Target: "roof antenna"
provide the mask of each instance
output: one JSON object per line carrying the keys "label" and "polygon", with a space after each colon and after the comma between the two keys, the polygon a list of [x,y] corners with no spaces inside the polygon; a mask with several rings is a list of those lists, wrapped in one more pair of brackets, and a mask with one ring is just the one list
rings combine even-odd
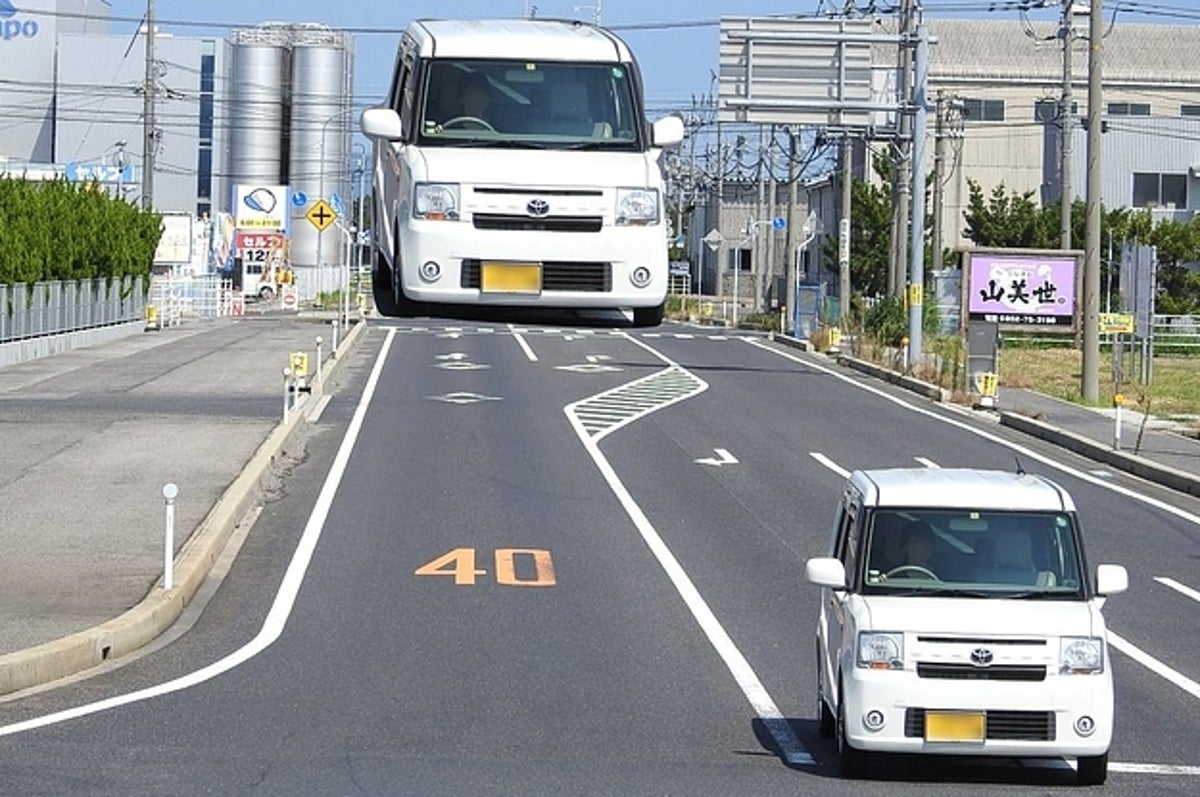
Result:
{"label": "roof antenna", "polygon": [[1021,463],[1019,457],[1014,457],[1016,464],[1016,471],[1017,475],[1022,476],[1027,474]]}

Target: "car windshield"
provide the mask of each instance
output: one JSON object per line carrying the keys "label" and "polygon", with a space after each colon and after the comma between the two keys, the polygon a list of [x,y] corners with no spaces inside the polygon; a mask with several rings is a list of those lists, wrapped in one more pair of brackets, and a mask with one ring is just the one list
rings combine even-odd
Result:
{"label": "car windshield", "polygon": [[1076,599],[1084,595],[1074,516],[1061,512],[1019,512],[911,509],[879,509],[869,515],[865,537],[862,575],[863,591],[872,594],[948,594],[987,597],[1046,599]]}
{"label": "car windshield", "polygon": [[638,149],[642,137],[629,67],[622,64],[512,61],[506,60],[444,59],[431,61],[426,71],[419,127],[422,145],[467,146],[548,149]]}

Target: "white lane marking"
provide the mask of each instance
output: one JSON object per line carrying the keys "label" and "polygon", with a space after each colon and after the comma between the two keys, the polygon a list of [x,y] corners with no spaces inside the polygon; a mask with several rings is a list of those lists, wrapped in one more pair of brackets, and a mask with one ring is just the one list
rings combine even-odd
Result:
{"label": "white lane marking", "polygon": [[1109,629],[1108,634],[1108,639],[1110,646],[1115,648],[1173,684],[1200,700],[1200,683],[1185,676],[1152,656],[1126,640]]}
{"label": "white lane marking", "polygon": [[721,467],[728,464],[738,464],[739,460],[731,454],[728,450],[720,448],[715,448],[714,452],[717,456],[707,458],[695,459],[694,462],[700,464]]}
{"label": "white lane marking", "polygon": [[914,460],[928,469],[940,469],[941,466],[929,459],[924,457],[914,457]]}
{"label": "white lane marking", "polygon": [[538,362],[538,357],[534,352],[522,333],[511,323],[508,326],[510,333],[523,351],[530,362]]}
{"label": "white lane marking", "polygon": [[825,455],[818,452],[810,452],[810,456],[818,462],[844,479],[849,477],[850,472],[835,463]]}
{"label": "white lane marking", "polygon": [[6,736],[68,721],[122,706],[158,697],[198,685],[240,665],[262,652],[280,637],[291,612],[353,450],[362,428],[364,418],[377,387],[382,370],[395,335],[395,329],[389,329],[361,397],[310,515],[271,608],[258,634],[247,644],[221,659],[198,670],[165,683],[65,710],[0,727],[0,736]]}
{"label": "white lane marking", "polygon": [[462,361],[467,359],[468,355],[462,352],[452,352],[450,353],[435,355],[435,360],[450,361]]}
{"label": "white lane marking", "polygon": [[[600,436],[593,437],[575,412],[576,403],[563,408],[568,420],[596,466],[681,597],[711,644],[723,661],[752,707],[775,741],[784,759],[792,765],[810,765],[816,762],[796,736],[782,713],[748,662],[724,629],[683,568],[623,484],[610,464],[599,449]],[[675,363],[646,345],[631,338],[675,369],[683,370]],[[706,390],[708,384],[698,379]]]}
{"label": "white lane marking", "polygon": [[1108,768],[1110,772],[1142,774],[1173,775],[1200,776],[1200,766],[1153,764],[1126,763],[1110,762]]}
{"label": "white lane marking", "polygon": [[1184,585],[1168,577],[1155,577],[1156,581],[1200,603],[1200,592]]}
{"label": "white lane marking", "polygon": [[821,372],[912,412],[926,416],[1012,450],[1024,456],[1089,483],[1099,486],[1153,507],[1196,525],[1200,525],[1200,516],[1117,484],[1113,484],[1091,474],[1056,461],[1048,456],[961,421],[946,417],[934,411],[914,405],[873,386],[859,382],[844,374],[815,362],[802,359],[790,353],[774,349],[755,338],[741,338],[746,342],[768,352]]}

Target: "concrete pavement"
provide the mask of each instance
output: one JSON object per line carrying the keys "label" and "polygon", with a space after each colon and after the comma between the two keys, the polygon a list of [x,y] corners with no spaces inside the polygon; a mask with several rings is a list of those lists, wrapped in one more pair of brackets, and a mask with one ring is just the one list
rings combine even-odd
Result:
{"label": "concrete pavement", "polygon": [[[194,595],[238,523],[262,493],[260,484],[328,388],[332,387],[345,354],[363,335],[366,325],[357,322],[339,342],[339,357],[333,357],[331,317],[276,313],[230,319],[198,320],[0,368],[0,627],[0,695],[67,676],[138,649],[171,625]],[[311,393],[295,393],[300,402],[284,423],[285,369],[294,351],[308,354]],[[165,505],[163,486],[176,483],[174,585],[163,589]],[[317,336],[321,336],[321,380],[316,380]]]}

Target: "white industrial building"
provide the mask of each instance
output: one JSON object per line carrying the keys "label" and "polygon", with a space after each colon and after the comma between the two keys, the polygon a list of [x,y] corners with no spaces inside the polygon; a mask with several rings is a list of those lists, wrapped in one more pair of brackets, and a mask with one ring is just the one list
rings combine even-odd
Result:
{"label": "white industrial building", "polygon": [[[154,35],[154,135],[147,137],[142,124],[146,73],[144,28],[135,35],[110,34],[111,7],[103,0],[28,0],[13,4],[16,12],[4,21],[7,34],[0,50],[0,73],[7,88],[0,104],[0,173],[39,179],[99,180],[104,188],[135,203],[142,200],[142,167],[146,138],[154,140],[153,208],[166,214],[189,213],[198,219],[236,220],[235,186],[247,195],[254,187],[285,188],[288,205],[282,217],[290,239],[290,257],[302,298],[339,287],[350,221],[346,217],[320,233],[304,216],[318,199],[351,206],[350,140],[355,121],[351,101],[353,44],[349,35],[318,24],[272,24],[233,30],[227,39]],[[229,223],[217,223],[213,230],[232,237]]]}

